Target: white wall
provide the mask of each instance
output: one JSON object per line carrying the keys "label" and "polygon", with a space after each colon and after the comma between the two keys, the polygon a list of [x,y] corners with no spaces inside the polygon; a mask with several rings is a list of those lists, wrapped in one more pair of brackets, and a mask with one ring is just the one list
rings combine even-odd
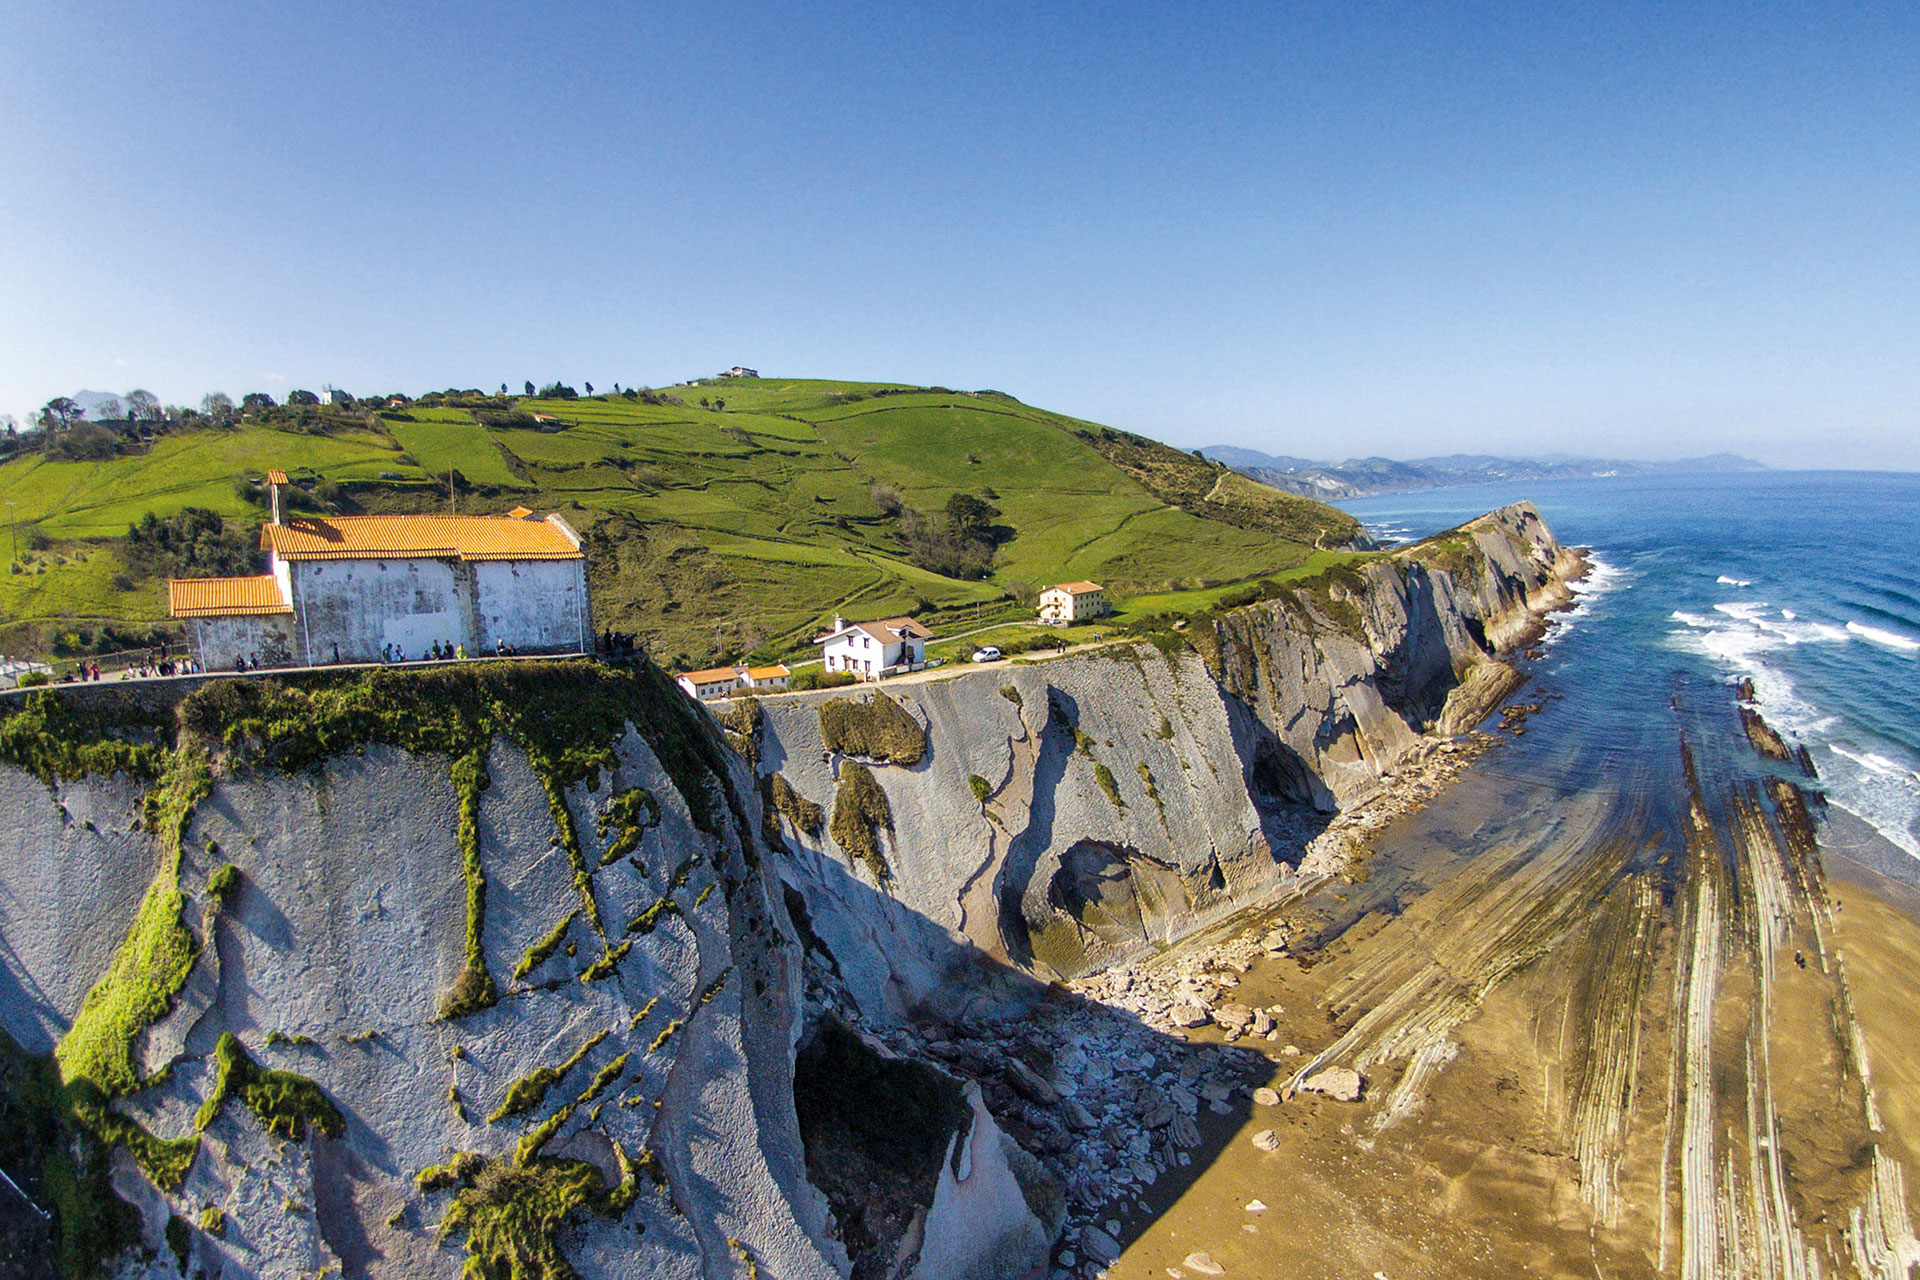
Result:
{"label": "white wall", "polygon": [[263,665],[278,666],[295,663],[297,650],[293,638],[293,618],[287,614],[195,618],[192,625],[195,656],[208,670],[233,670],[236,658],[247,657],[250,662],[256,657]]}
{"label": "white wall", "polygon": [[389,642],[402,649],[408,659],[419,659],[432,643],[465,644],[471,653],[476,646],[470,615],[470,589],[464,568],[451,561],[424,559],[293,561],[294,605],[300,617],[295,629],[303,658],[314,663],[332,662],[337,644],[341,661],[378,661]]}
{"label": "white wall", "polygon": [[477,641],[480,652],[492,652],[497,639],[525,650],[580,650],[590,629],[584,560],[549,561],[481,562],[472,565],[476,594]]}

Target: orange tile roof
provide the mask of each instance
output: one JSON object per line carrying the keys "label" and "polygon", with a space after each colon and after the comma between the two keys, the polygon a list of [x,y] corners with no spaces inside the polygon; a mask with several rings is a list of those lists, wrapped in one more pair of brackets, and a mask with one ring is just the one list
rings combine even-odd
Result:
{"label": "orange tile roof", "polygon": [[283,560],[415,558],[456,558],[469,561],[582,559],[582,551],[551,521],[531,521],[495,516],[430,515],[367,515],[293,519],[281,525],[263,525],[261,545]]}
{"label": "orange tile roof", "polygon": [[767,667],[748,668],[747,673],[749,679],[756,681],[790,676],[791,672],[784,664]]}
{"label": "orange tile roof", "polygon": [[1099,584],[1086,581],[1079,581],[1070,583],[1060,584],[1048,589],[1063,591],[1071,595],[1077,595],[1103,591],[1103,587]]}
{"label": "orange tile roof", "polygon": [[679,678],[697,684],[717,683],[723,681],[733,681],[738,679],[738,674],[735,668],[715,668],[682,673]]}
{"label": "orange tile roof", "polygon": [[287,473],[281,470],[271,470],[266,474],[269,484],[284,485],[289,483]]}
{"label": "orange tile roof", "polygon": [[247,577],[168,579],[169,616],[176,618],[234,616],[270,614],[290,614],[292,609],[282,596],[277,581],[269,575]]}

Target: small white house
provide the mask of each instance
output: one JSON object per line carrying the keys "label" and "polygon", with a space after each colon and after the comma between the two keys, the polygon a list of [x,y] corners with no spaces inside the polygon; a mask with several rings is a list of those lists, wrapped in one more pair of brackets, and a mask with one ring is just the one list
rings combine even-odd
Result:
{"label": "small white house", "polygon": [[1038,614],[1040,622],[1052,625],[1067,625],[1106,615],[1111,611],[1101,584],[1084,581],[1048,586],[1040,593]]}
{"label": "small white house", "polygon": [[675,680],[679,687],[691,697],[702,701],[730,697],[737,693],[785,691],[790,685],[791,671],[784,665],[751,668],[743,666],[699,670],[682,674]]}
{"label": "small white house", "polygon": [[815,640],[822,645],[825,670],[830,674],[846,672],[868,680],[920,669],[925,665],[925,645],[932,633],[908,616],[869,622],[848,623],[836,616],[832,630]]}
{"label": "small white house", "polygon": [[719,374],[723,378],[752,378],[756,379],[760,376],[757,370],[737,365]]}

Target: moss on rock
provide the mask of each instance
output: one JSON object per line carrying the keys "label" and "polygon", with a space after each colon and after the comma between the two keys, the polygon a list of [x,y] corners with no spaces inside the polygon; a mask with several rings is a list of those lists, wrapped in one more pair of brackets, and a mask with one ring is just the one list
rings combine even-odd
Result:
{"label": "moss on rock", "polygon": [[861,700],[835,698],[821,705],[818,712],[823,739],[830,748],[843,754],[877,762],[914,765],[924,757],[927,743],[925,731],[916,719],[884,694],[876,693],[869,698]]}
{"label": "moss on rock", "polygon": [[858,859],[881,883],[891,878],[891,871],[877,838],[877,830],[893,831],[890,805],[884,791],[868,768],[856,761],[843,762],[830,830],[834,839],[850,856]]}

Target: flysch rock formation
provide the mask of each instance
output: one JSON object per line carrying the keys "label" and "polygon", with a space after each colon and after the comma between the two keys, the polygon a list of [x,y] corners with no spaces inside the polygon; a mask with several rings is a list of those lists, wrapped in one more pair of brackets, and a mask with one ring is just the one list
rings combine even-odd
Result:
{"label": "flysch rock formation", "polygon": [[[801,859],[790,877],[836,956],[872,956],[873,965],[841,966],[863,1009],[946,1002],[958,988],[946,971],[970,947],[1046,978],[1078,976],[1171,942],[1325,864],[1315,840],[1335,814],[1383,796],[1400,770],[1479,722],[1521,679],[1504,657],[1532,642],[1584,563],[1557,543],[1529,503],[1484,516],[1440,542],[1376,561],[1317,590],[1289,592],[1190,626],[1177,647],[1131,643],[916,685],[782,697],[759,704],[759,769],[831,814],[849,760],[828,743],[818,709],[827,702],[889,698],[923,728],[925,752],[910,765],[858,759],[885,791],[893,825],[877,834],[885,855],[884,881],[839,848],[824,826],[811,833],[786,820],[782,836]],[[846,876],[885,893],[840,895],[831,886]],[[846,903],[887,904],[881,920],[848,912]]]}
{"label": "flysch rock formation", "polygon": [[[887,691],[921,737],[912,763],[841,754],[821,731],[820,706],[874,690],[773,698],[725,734],[654,672],[534,663],[466,677],[403,672],[256,681],[264,706],[226,724],[215,685],[124,705],[107,690],[53,692],[0,705],[0,1010],[5,1088],[38,1072],[59,1087],[9,1098],[69,1155],[8,1165],[50,1209],[45,1273],[163,1276],[593,1276],[948,1277],[1039,1275],[1097,1261],[1100,1213],[1190,1160],[1196,1108],[1226,1109],[1245,1068],[1229,1051],[1199,1055],[1155,1025],[1049,987],[1175,941],[1338,860],[1340,825],[1495,705],[1516,680],[1500,656],[1526,644],[1581,563],[1522,505],[1486,517],[1444,541],[1193,623],[1180,635]],[[477,739],[385,734],[378,716],[442,694],[429,680],[472,680],[494,709]],[[616,726],[589,768],[565,768],[568,741],[527,726],[612,699]],[[831,819],[857,768],[885,797],[870,860],[840,845]],[[275,716],[275,699],[312,696],[312,713]],[[274,757],[272,742],[306,733],[305,755]],[[362,710],[311,727],[351,694]]]}

